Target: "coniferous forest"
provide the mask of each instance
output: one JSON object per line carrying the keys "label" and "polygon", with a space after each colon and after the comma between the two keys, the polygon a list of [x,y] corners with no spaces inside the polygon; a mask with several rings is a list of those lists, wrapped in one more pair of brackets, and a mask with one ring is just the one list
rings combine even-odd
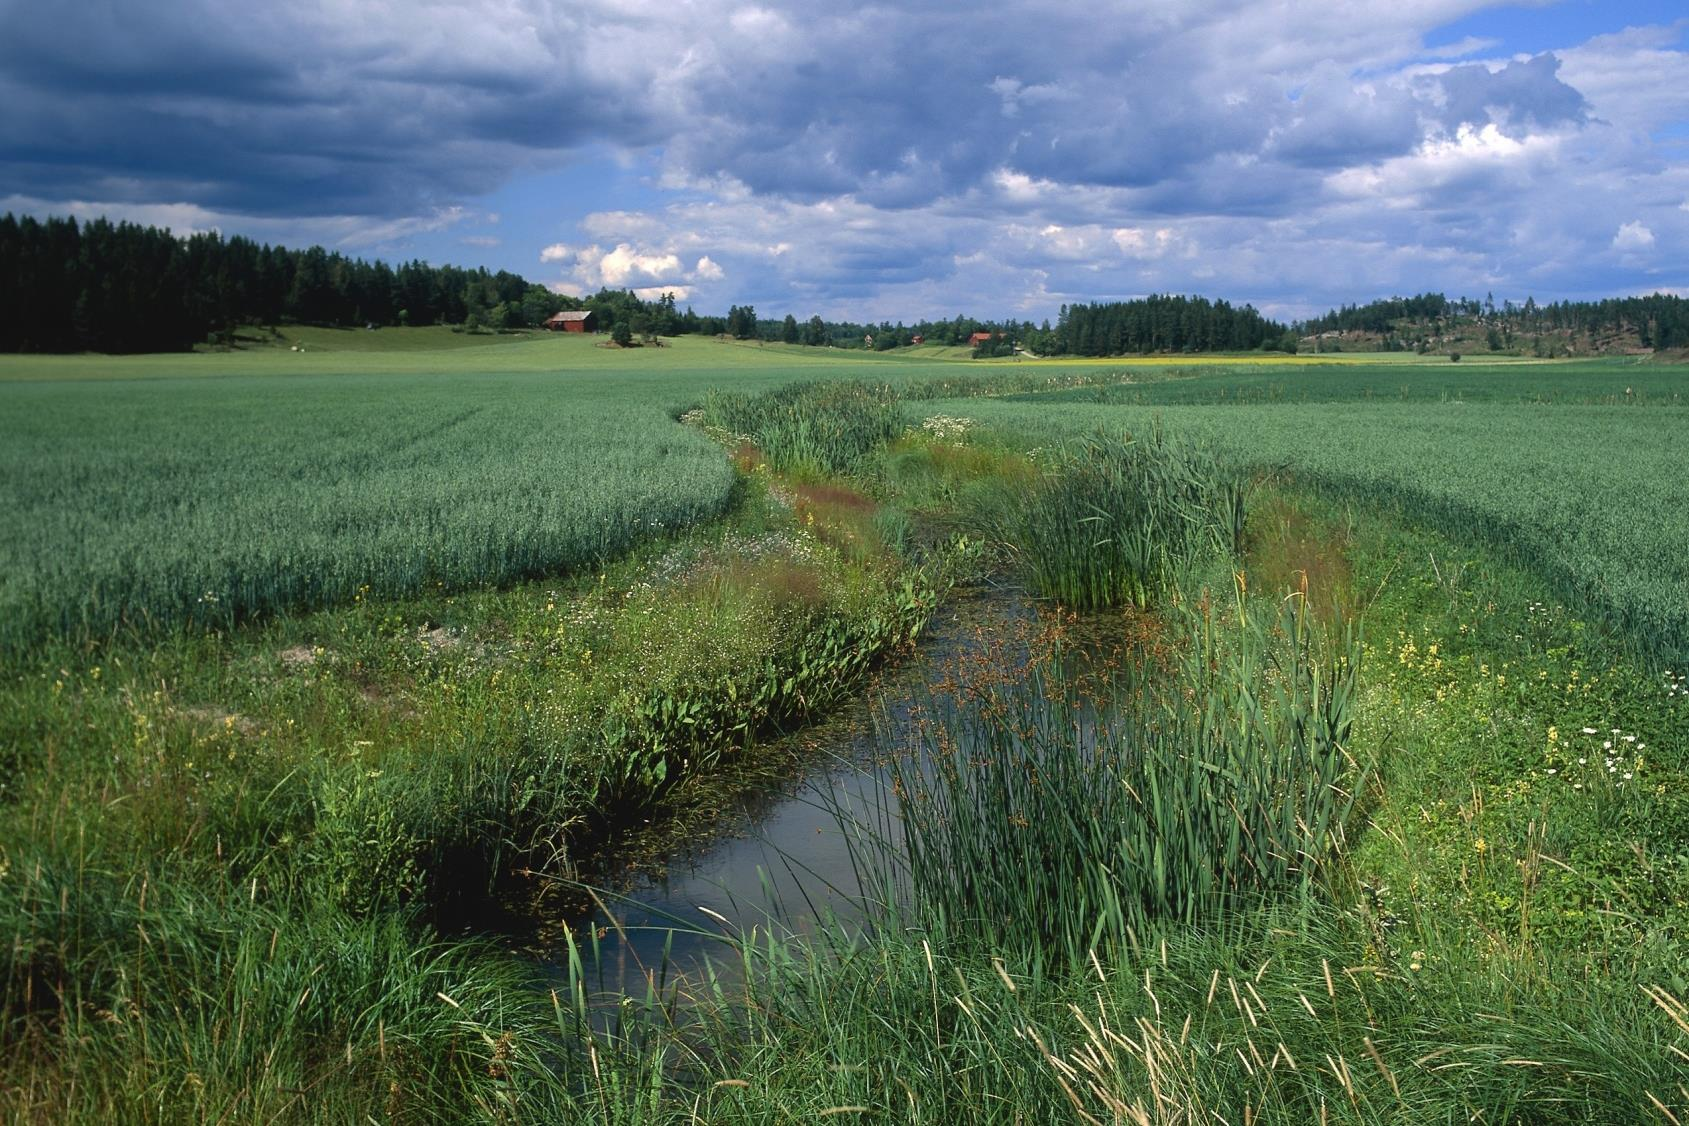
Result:
{"label": "coniferous forest", "polygon": [[477,317],[518,325],[549,316],[563,301],[515,274],[411,262],[396,267],[349,257],[317,246],[297,251],[212,232],[179,237],[164,229],[99,219],[82,224],[72,218],[38,220],[6,214],[0,222],[0,352],[152,352],[185,350],[241,325],[275,325],[286,322],[334,325],[463,323]]}
{"label": "coniferous forest", "polygon": [[1521,305],[1507,299],[1498,305],[1492,296],[1482,301],[1470,298],[1451,299],[1440,293],[1425,293],[1414,297],[1382,299],[1363,305],[1347,305],[1295,326],[1299,334],[1308,335],[1336,331],[1358,331],[1389,334],[1406,323],[1425,325],[1465,318],[1505,326],[1513,333],[1573,332],[1593,336],[1601,332],[1633,332],[1641,348],[1663,349],[1689,348],[1689,300],[1665,293],[1590,301],[1564,301],[1539,304],[1531,297]]}
{"label": "coniferous forest", "polygon": [[226,339],[236,328],[294,323],[335,326],[448,324],[497,330],[536,326],[561,309],[592,308],[603,332],[625,322],[633,334],[726,333],[736,337],[882,351],[922,342],[958,346],[982,332],[991,336],[975,355],[1064,355],[1098,357],[1133,354],[1297,350],[1299,338],[1338,330],[1382,333],[1384,350],[1404,346],[1406,326],[1432,327],[1464,321],[1490,326],[1492,351],[1511,344],[1514,334],[1630,332],[1643,349],[1689,348],[1689,301],[1668,295],[1542,304],[1449,297],[1436,293],[1347,305],[1290,327],[1267,318],[1250,305],[1172,294],[1120,301],[1064,305],[1056,324],[972,319],[866,324],[810,318],[758,319],[753,308],[734,306],[726,318],[678,311],[671,295],[647,302],[628,291],[607,289],[584,299],[569,298],[513,273],[410,261],[397,266],[355,258],[317,246],[296,250],[212,232],[178,236],[165,229],[104,219],[37,218],[0,216],[0,353],[177,352]]}
{"label": "coniferous forest", "polygon": [[[1071,305],[1064,308],[1053,342],[1052,353],[1085,356],[1098,356],[1156,352],[1248,351],[1285,344],[1286,327],[1265,318],[1250,305],[1234,306],[1223,300],[1213,301],[1200,297],[1152,295],[1146,299],[1116,303]],[[1287,343],[1288,351],[1296,350],[1293,337]]]}

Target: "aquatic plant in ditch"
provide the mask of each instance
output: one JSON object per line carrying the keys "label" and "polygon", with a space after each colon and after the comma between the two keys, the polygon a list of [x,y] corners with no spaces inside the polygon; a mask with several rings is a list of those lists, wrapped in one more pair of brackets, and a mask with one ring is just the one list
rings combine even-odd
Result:
{"label": "aquatic plant in ditch", "polygon": [[711,391],[704,405],[704,421],[710,426],[753,441],[777,470],[819,474],[851,472],[874,450],[904,431],[903,421],[895,393],[888,385],[850,382],[796,383],[763,394]]}
{"label": "aquatic plant in ditch", "polygon": [[1043,473],[1009,484],[998,520],[998,535],[1014,548],[1032,589],[1075,608],[1090,609],[1129,603],[1142,608],[1215,544],[1233,550],[1241,539],[1244,511],[1242,479],[1222,471],[1211,458],[1153,428],[1140,435],[1123,437],[1102,433],[1061,448],[1043,463]]}
{"label": "aquatic plant in ditch", "polygon": [[937,696],[921,738],[923,758],[902,758],[895,772],[896,816],[902,825],[903,853],[877,838],[865,859],[910,906],[917,924],[963,947],[980,947],[1031,966],[1073,965],[1126,944],[1162,922],[1200,923],[1269,897],[1313,890],[1344,840],[1359,772],[1347,749],[1360,651],[1357,634],[1343,622],[1322,630],[1300,594],[1265,614],[1240,593],[1234,609],[1222,617],[1210,606],[1184,611],[1190,636],[1183,664],[1167,682],[1115,700],[1064,677],[1058,662],[1037,662],[1027,674]]}

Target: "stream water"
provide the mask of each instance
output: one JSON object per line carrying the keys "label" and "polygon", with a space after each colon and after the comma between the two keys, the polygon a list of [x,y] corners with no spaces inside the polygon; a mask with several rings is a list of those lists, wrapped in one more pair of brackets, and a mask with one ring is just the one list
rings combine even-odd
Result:
{"label": "stream water", "polygon": [[[588,993],[602,1003],[667,988],[685,989],[700,982],[706,959],[718,981],[738,978],[737,955],[725,936],[804,934],[821,925],[849,926],[860,919],[863,890],[838,813],[842,809],[873,817],[894,846],[898,843],[895,818],[879,816],[892,807],[884,748],[911,744],[916,712],[932,685],[971,663],[989,659],[1013,667],[1025,660],[1039,615],[1019,590],[997,589],[975,593],[940,609],[915,653],[883,672],[869,691],[833,713],[826,722],[794,735],[804,744],[805,773],[780,789],[746,798],[724,820],[724,831],[670,858],[659,872],[613,880],[614,893],[600,893],[601,906],[574,930],[585,967]],[[1092,651],[1121,646],[1120,618],[1087,622],[1077,633],[1079,648]],[[541,962],[544,975],[556,983],[568,980],[566,953]]]}

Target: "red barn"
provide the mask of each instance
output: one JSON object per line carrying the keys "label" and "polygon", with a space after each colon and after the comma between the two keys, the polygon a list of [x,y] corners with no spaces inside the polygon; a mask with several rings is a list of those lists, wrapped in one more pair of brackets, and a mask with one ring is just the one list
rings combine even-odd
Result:
{"label": "red barn", "polygon": [[594,314],[590,309],[586,311],[567,311],[556,313],[545,322],[545,326],[548,330],[581,333],[592,331],[593,327],[591,322]]}
{"label": "red barn", "polygon": [[976,348],[979,344],[991,341],[996,334],[982,331],[973,333],[968,339],[968,346]]}

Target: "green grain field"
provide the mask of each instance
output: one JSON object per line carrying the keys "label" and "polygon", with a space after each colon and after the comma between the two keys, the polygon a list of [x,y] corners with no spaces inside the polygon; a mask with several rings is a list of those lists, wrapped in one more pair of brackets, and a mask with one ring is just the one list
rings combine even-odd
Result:
{"label": "green grain field", "polygon": [[1689,478],[1681,453],[1689,433],[1689,377],[1682,368],[1618,362],[1518,365],[1455,371],[1447,364],[1276,368],[1267,373],[1225,368],[1194,375],[1166,373],[1161,380],[981,399],[918,403],[918,409],[964,415],[1019,434],[1028,442],[1054,443],[1100,430],[1143,432],[1157,426],[1209,445],[1223,458],[1253,471],[1286,474],[1357,501],[1408,513],[1454,535],[1501,549],[1510,560],[1547,577],[1565,597],[1604,617],[1646,652],[1680,661],[1689,651],[1689,510],[1682,502]]}
{"label": "green grain field", "polygon": [[716,446],[673,418],[715,386],[768,387],[809,366],[840,373],[889,367],[872,361],[842,363],[713,341],[683,339],[661,349],[608,351],[589,339],[487,337],[478,348],[442,330],[299,330],[307,351],[276,347],[188,356],[5,358],[0,376],[0,644],[16,646],[49,634],[102,635],[122,625],[156,627],[187,621],[223,623],[257,613],[334,604],[361,594],[397,595],[429,586],[495,583],[598,565],[650,537],[721,514],[733,477]]}
{"label": "green grain field", "polygon": [[869,378],[931,401],[907,405],[905,414],[954,412],[1046,441],[1105,427],[1140,429],[1158,420],[1255,469],[1279,469],[1407,507],[1453,531],[1467,530],[1553,575],[1569,595],[1592,602],[1657,653],[1681,653],[1689,642],[1689,528],[1682,504],[1686,381],[1680,368],[1624,362],[1539,363],[1345,358],[1299,363],[961,363],[915,355],[849,353],[682,338],[661,349],[609,351],[590,338],[464,336],[437,330],[295,330],[304,353],[280,346],[189,356],[9,358],[0,364],[0,585],[0,643],[15,645],[49,633],[103,633],[119,626],[214,620],[342,602],[362,591],[394,595],[437,583],[455,587],[595,566],[651,534],[720,514],[732,480],[711,444],[673,419],[712,390],[759,391],[797,379]]}
{"label": "green grain field", "polygon": [[[0,993],[0,1116],[10,1121],[925,1121],[1688,1122],[1689,676],[1684,368],[1623,362],[1499,363],[1394,356],[963,363],[928,349],[877,355],[681,338],[660,349],[609,350],[591,338],[291,329],[284,344],[183,356],[0,359]],[[923,892],[864,905],[869,931],[710,933],[741,982],[618,1000],[609,1027],[586,993],[597,932],[559,941],[556,989],[535,989],[527,926],[556,924],[610,860],[706,836],[725,806],[790,784],[802,739],[771,741],[864,686],[875,663],[914,644],[957,575],[1016,581],[1148,650],[1119,697],[1099,679],[985,650],[936,692],[919,732],[929,748],[880,798],[905,803],[897,841],[856,824],[864,868]]]}

